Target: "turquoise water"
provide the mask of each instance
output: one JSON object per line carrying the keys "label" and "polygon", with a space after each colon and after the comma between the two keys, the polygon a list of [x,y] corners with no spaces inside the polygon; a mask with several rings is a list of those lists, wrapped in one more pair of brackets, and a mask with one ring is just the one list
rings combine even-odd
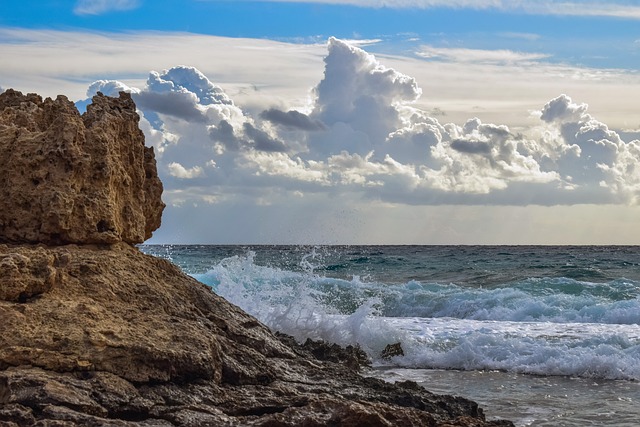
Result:
{"label": "turquoise water", "polygon": [[[511,418],[521,425],[632,425],[640,416],[640,247],[567,247],[375,246],[313,247],[285,246],[143,246],[142,251],[166,258],[272,328],[303,340],[310,337],[345,344],[359,344],[375,361],[373,375],[392,380],[411,378],[438,392],[465,395],[497,411],[488,415]],[[377,356],[387,344],[401,342],[405,355],[385,362]]]}

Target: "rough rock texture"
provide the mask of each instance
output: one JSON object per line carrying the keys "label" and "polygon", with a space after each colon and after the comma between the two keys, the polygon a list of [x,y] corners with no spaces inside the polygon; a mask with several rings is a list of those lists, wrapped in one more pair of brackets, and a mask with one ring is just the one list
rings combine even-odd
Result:
{"label": "rough rock texture", "polygon": [[412,382],[395,385],[358,375],[357,366],[362,357],[355,349],[345,350],[312,342],[299,346],[290,337],[274,335],[255,319],[213,293],[210,288],[185,275],[169,262],[142,254],[138,249],[123,243],[107,246],[74,246],[0,245],[0,421],[32,426],[37,420],[65,420],[74,425],[127,425],[145,422],[155,425],[251,425],[261,426],[346,425],[449,425],[472,426],[501,425],[484,421],[482,411],[472,402],[458,397],[432,395]]}
{"label": "rough rock texture", "polygon": [[[458,397],[433,395],[412,382],[392,384],[359,375],[363,354],[356,348],[343,349],[311,341],[299,346],[291,337],[275,335],[255,319],[229,303],[167,261],[147,256],[126,242],[138,242],[159,224],[161,188],[156,176],[153,156],[138,145],[137,117],[129,96],[111,99],[98,95],[83,118],[72,112],[65,98],[41,101],[36,95],[21,96],[12,91],[2,96],[0,138],[3,144],[12,143],[12,150],[0,144],[0,165],[11,164],[13,174],[2,172],[3,197],[18,197],[14,204],[5,199],[1,215],[4,244],[0,244],[0,426],[355,426],[509,426],[510,422],[486,421],[476,403]],[[27,219],[5,211],[10,205],[26,211],[28,199],[34,213]],[[96,218],[103,218],[113,227],[107,231],[95,230],[83,223],[95,223]],[[23,145],[36,149],[32,163]],[[42,166],[51,158],[51,172]],[[58,155],[51,140],[61,144]],[[124,213],[124,201],[134,204]],[[23,192],[11,189],[15,182],[16,187],[25,187]],[[24,175],[14,168],[24,164]],[[28,191],[34,200],[20,196]],[[147,208],[141,201],[152,200]],[[44,146],[47,154],[37,154]]]}
{"label": "rough rock texture", "polygon": [[56,100],[46,99],[34,94],[23,95],[19,92],[8,90],[0,95],[0,242],[40,242],[48,244],[81,243],[114,243],[123,241],[134,244],[144,242],[159,225],[164,205],[161,200],[162,185],[156,173],[153,149],[144,147],[144,136],[138,126],[139,118],[130,95],[122,92],[119,99],[106,97],[99,93],[81,117],[73,103],[63,96],[58,96]]}

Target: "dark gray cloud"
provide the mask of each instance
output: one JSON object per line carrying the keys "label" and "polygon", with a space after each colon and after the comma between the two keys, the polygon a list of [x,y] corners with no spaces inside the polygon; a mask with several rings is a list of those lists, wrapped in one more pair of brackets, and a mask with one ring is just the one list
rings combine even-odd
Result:
{"label": "dark gray cloud", "polygon": [[243,125],[244,132],[248,139],[251,140],[255,148],[260,151],[275,152],[286,152],[288,147],[281,141],[272,137],[266,132],[257,128],[253,125],[247,122],[246,121]]}
{"label": "dark gray cloud", "polygon": [[201,110],[197,108],[197,105],[189,94],[177,92],[172,92],[160,93],[144,91],[133,95],[132,96],[138,107],[143,111],[147,110],[171,116],[191,122],[198,122],[203,123],[208,120]]}
{"label": "dark gray cloud", "polygon": [[235,136],[233,126],[226,120],[221,120],[218,125],[209,129],[209,134],[211,138],[214,142],[219,142],[225,145],[226,148],[230,150],[238,150],[241,144],[240,140]]}
{"label": "dark gray cloud", "polygon": [[271,109],[263,111],[260,115],[261,118],[275,124],[284,126],[290,128],[311,131],[326,130],[326,126],[321,121],[312,119],[307,115],[294,110],[292,110],[285,112],[272,107]]}
{"label": "dark gray cloud", "polygon": [[473,154],[489,154],[491,150],[490,144],[486,142],[470,140],[461,139],[457,139],[452,141],[450,145],[452,149],[462,153]]}
{"label": "dark gray cloud", "polygon": [[210,128],[209,135],[214,142],[222,143],[227,150],[237,151],[243,148],[252,148],[259,151],[270,152],[287,152],[287,147],[282,141],[272,137],[266,132],[257,128],[252,124],[247,122],[243,123],[241,136],[239,136],[230,123],[223,119],[217,126]]}

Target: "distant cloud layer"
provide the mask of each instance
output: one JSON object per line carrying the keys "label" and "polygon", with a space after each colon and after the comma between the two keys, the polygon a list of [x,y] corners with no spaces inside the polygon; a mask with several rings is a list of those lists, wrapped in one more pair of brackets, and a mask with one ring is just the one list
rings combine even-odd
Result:
{"label": "distant cloud layer", "polygon": [[462,124],[444,123],[414,104],[423,94],[415,79],[380,63],[374,56],[346,42],[330,38],[323,76],[313,90],[313,100],[307,111],[282,110],[275,106],[253,115],[239,107],[222,89],[193,67],[180,66],[161,72],[151,72],[144,88],[132,88],[115,81],[97,81],[89,87],[89,97],[99,91],[111,96],[122,90],[131,91],[143,117],[141,124],[149,143],[156,147],[160,172],[167,188],[167,201],[175,205],[186,203],[217,203],[225,198],[241,195],[259,197],[269,189],[303,198],[306,194],[358,194],[362,197],[409,205],[460,204],[551,205],[582,203],[638,204],[640,192],[640,140],[627,140],[588,113],[588,107],[563,94],[540,106],[538,124],[525,132],[514,132],[507,125],[486,123],[473,117]]}
{"label": "distant cloud layer", "polygon": [[430,46],[422,46],[417,53],[417,55],[426,59],[437,59],[453,61],[464,63],[508,64],[534,62],[547,58],[549,55],[544,54],[516,52],[508,50],[488,50],[474,49],[452,48],[438,48]]}
{"label": "distant cloud layer", "polygon": [[136,8],[140,5],[140,0],[78,0],[73,10],[76,15],[97,15],[113,11],[118,11],[131,10]]}
{"label": "distant cloud layer", "polygon": [[596,16],[615,17],[633,19],[640,19],[640,6],[628,1],[614,0],[610,1],[598,0],[578,0],[568,1],[540,0],[523,0],[519,1],[507,0],[369,0],[263,0],[261,1],[300,3],[319,3],[337,5],[349,5],[378,8],[384,7],[391,8],[442,8],[493,9],[545,15]]}

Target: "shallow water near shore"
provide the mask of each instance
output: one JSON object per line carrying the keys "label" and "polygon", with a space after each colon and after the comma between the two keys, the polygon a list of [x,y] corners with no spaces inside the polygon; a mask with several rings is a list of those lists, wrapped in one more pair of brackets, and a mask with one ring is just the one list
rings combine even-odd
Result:
{"label": "shallow water near shore", "polygon": [[[343,345],[358,344],[371,356],[376,367],[370,374],[391,381],[411,379],[433,392],[460,395],[479,402],[489,418],[507,418],[522,426],[638,425],[640,407],[640,248],[636,247],[333,246],[329,247],[271,246],[178,246],[142,245],[145,252],[171,260],[188,273],[275,330],[288,334],[303,342],[306,338],[321,339]],[[405,354],[385,361],[378,356],[387,344],[401,342]]]}
{"label": "shallow water near shore", "polygon": [[512,420],[518,426],[538,426],[542,427],[563,426],[571,427],[590,426],[604,426],[633,427],[638,426],[640,414],[640,383],[622,380],[611,380],[558,376],[539,376],[496,371],[468,371],[425,369],[407,369],[392,367],[378,367],[367,374],[391,382],[407,380],[415,381],[430,391],[439,394],[460,395],[475,401],[483,408],[487,419],[503,418]]}

